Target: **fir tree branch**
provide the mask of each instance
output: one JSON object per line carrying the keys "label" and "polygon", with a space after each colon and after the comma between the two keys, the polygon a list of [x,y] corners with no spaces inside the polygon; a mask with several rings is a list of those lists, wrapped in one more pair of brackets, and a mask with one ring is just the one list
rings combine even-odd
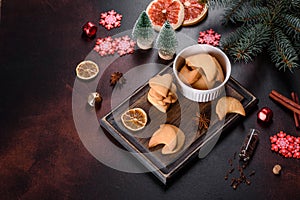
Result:
{"label": "fir tree branch", "polygon": [[240,9],[243,4],[244,3],[248,1],[245,0],[232,0],[231,4],[230,4],[225,8],[224,13],[224,21],[223,19],[222,23],[227,24],[228,22],[232,22],[235,23],[236,21],[236,11]]}
{"label": "fir tree branch", "polygon": [[[258,24],[253,26],[251,25],[238,28],[237,32],[228,39],[230,40],[221,41],[221,45],[224,51],[229,53],[230,56],[234,58],[235,61],[243,61],[247,63],[253,60],[253,57],[257,56],[258,54],[262,52],[263,48],[268,44],[270,37],[270,30],[268,26],[264,26],[263,24]],[[242,36],[238,34],[243,33]]]}
{"label": "fir tree branch", "polygon": [[232,48],[236,46],[236,44],[240,37],[240,35],[241,35],[247,30],[243,27],[239,27],[241,28],[237,28],[234,32],[229,33],[226,37],[221,37],[220,44],[221,48],[226,52],[227,52]]}
{"label": "fir tree branch", "polygon": [[294,38],[299,41],[300,39],[300,18],[298,18],[292,15],[286,14],[284,15],[280,15],[280,19],[281,18],[283,23],[279,23],[279,26],[282,27],[282,31],[283,29],[285,33],[292,38]]}
{"label": "fir tree branch", "polygon": [[211,0],[212,4],[224,5],[224,19],[223,23],[230,23],[228,22],[238,23],[242,25],[226,37],[221,37],[220,45],[222,49],[237,61],[249,62],[267,46],[273,63],[274,62],[277,68],[285,70],[288,69],[291,71],[295,68],[300,66],[300,60],[299,62],[300,52],[300,0]]}
{"label": "fir tree branch", "polygon": [[255,23],[262,22],[260,23],[264,22],[265,19],[268,18],[269,13],[269,9],[265,7],[253,7],[250,9],[249,10],[249,5],[243,5],[240,10],[239,9],[236,13],[236,21],[241,22],[254,24]]}
{"label": "fir tree branch", "polygon": [[[295,44],[293,45],[298,56],[298,60],[299,58],[300,52],[300,44],[298,41],[297,43],[293,43]],[[300,60],[297,61],[299,62],[297,62],[300,66]]]}
{"label": "fir tree branch", "polygon": [[[231,4],[232,2],[232,0],[206,0],[208,5],[210,8],[223,7],[225,7]],[[204,1],[205,1],[205,0],[201,0]]]}
{"label": "fir tree branch", "polygon": [[290,10],[294,13],[295,13],[297,17],[300,17],[300,11],[299,13],[300,7],[300,0],[291,0],[289,6],[290,6],[289,9]]}
{"label": "fir tree branch", "polygon": [[252,0],[251,3],[252,6],[257,6],[255,7],[260,6],[264,6],[265,1],[261,0]]}
{"label": "fir tree branch", "polygon": [[268,49],[269,53],[270,53],[271,59],[275,64],[276,62],[275,66],[280,69],[279,70],[283,69],[284,71],[288,69],[292,72],[294,68],[299,67],[298,60],[299,60],[298,55],[291,42],[288,38],[280,29],[276,28],[275,27],[272,31],[273,43],[270,43],[270,45]]}

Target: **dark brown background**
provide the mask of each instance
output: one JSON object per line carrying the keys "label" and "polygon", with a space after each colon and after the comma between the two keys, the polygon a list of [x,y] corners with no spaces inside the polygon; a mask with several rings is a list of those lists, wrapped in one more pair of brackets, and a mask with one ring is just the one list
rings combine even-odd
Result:
{"label": "dark brown background", "polygon": [[[288,96],[292,90],[300,94],[299,69],[294,73],[278,71],[265,55],[258,56],[253,63],[247,65],[239,63],[233,64],[232,76],[259,98],[258,108],[238,125],[223,135],[212,152],[205,159],[195,162],[168,187],[164,187],[150,173],[136,174],[121,172],[106,166],[93,157],[84,147],[75,129],[72,112],[72,86],[76,77],[74,70],[76,66],[92,50],[95,40],[87,41],[81,38],[81,26],[88,21],[98,22],[100,12],[114,9],[123,15],[121,27],[108,31],[99,26],[97,37],[109,36],[132,28],[134,23],[141,11],[145,9],[150,1],[128,0],[124,1],[74,0],[30,0],[26,1],[2,0],[0,32],[1,93],[0,104],[0,199],[164,199],[295,199],[300,198],[300,160],[284,158],[270,150],[269,137],[282,129],[291,135],[300,136],[300,131],[295,129],[291,112],[276,104],[268,98],[268,94],[273,88]],[[253,168],[257,173],[251,178],[252,184],[248,186],[244,184],[234,191],[230,186],[230,181],[225,181],[224,176],[229,167],[228,160],[240,147],[248,128],[256,128],[261,131],[260,142],[249,167],[250,172]],[[220,24],[221,10],[211,10],[207,18],[199,26],[182,28],[177,31],[196,39],[200,31],[212,28],[223,35],[232,30],[231,26],[226,27]],[[256,122],[256,111],[263,106],[269,106],[274,112],[274,120],[272,124],[264,127]],[[272,174],[272,167],[278,163],[284,168],[279,177]],[[107,99],[101,109],[106,108],[100,112],[107,112],[110,105]],[[111,87],[106,86],[106,93],[111,92]]]}

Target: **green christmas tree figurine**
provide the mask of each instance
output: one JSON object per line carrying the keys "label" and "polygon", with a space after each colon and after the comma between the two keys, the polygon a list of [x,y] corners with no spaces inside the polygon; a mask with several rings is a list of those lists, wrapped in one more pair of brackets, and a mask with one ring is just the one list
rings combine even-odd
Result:
{"label": "green christmas tree figurine", "polygon": [[144,49],[148,49],[152,48],[154,39],[155,39],[154,30],[153,30],[151,21],[149,17],[145,11],[143,11],[140,15],[135,24],[133,29],[132,34],[133,38],[137,40],[137,44],[139,48]]}
{"label": "green christmas tree figurine", "polygon": [[178,43],[174,29],[172,27],[168,21],[166,21],[161,29],[157,38],[156,43],[158,50],[159,57],[165,60],[171,60],[176,52],[176,50]]}

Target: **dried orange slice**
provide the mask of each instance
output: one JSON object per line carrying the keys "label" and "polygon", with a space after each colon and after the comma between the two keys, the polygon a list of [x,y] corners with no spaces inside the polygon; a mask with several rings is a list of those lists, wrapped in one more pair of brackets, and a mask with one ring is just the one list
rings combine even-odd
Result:
{"label": "dried orange slice", "polygon": [[143,109],[139,108],[132,108],[134,109],[130,109],[123,113],[121,117],[121,120],[124,126],[128,129],[133,131],[137,131],[143,129],[145,126],[147,122],[147,115],[145,111]]}
{"label": "dried orange slice", "polygon": [[77,66],[76,69],[76,71],[77,77],[84,80],[88,80],[94,78],[99,72],[99,68],[97,64],[92,61],[88,60],[80,62]]}
{"label": "dried orange slice", "polygon": [[207,14],[208,8],[207,9],[207,4],[201,3],[200,4],[199,0],[180,0],[184,7],[184,20],[182,25],[185,26],[189,26],[197,24],[199,22],[205,18]]}
{"label": "dried orange slice", "polygon": [[151,20],[153,27],[156,31],[159,31],[167,19],[169,22],[174,30],[180,27],[181,26],[184,19],[184,8],[182,4],[179,0],[153,0],[148,6],[146,10],[146,11],[148,15]]}

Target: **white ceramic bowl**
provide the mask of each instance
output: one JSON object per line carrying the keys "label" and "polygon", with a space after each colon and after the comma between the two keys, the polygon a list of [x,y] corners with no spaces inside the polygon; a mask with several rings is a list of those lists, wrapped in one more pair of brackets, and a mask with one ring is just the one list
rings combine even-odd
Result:
{"label": "white ceramic bowl", "polygon": [[[230,77],[231,71],[231,64],[228,58],[224,52],[218,48],[210,45],[202,44],[198,44],[187,47],[180,52],[176,57],[173,64],[173,70],[176,80],[177,85],[180,92],[187,98],[193,101],[200,102],[206,102],[211,101],[217,98],[221,93],[223,89],[224,91],[224,86]],[[182,82],[178,75],[180,69],[184,64],[184,60],[186,57],[194,55],[201,53],[207,53],[216,58],[222,67],[224,74],[224,80],[221,84],[216,87],[206,90],[201,90],[193,88],[189,85]]]}

